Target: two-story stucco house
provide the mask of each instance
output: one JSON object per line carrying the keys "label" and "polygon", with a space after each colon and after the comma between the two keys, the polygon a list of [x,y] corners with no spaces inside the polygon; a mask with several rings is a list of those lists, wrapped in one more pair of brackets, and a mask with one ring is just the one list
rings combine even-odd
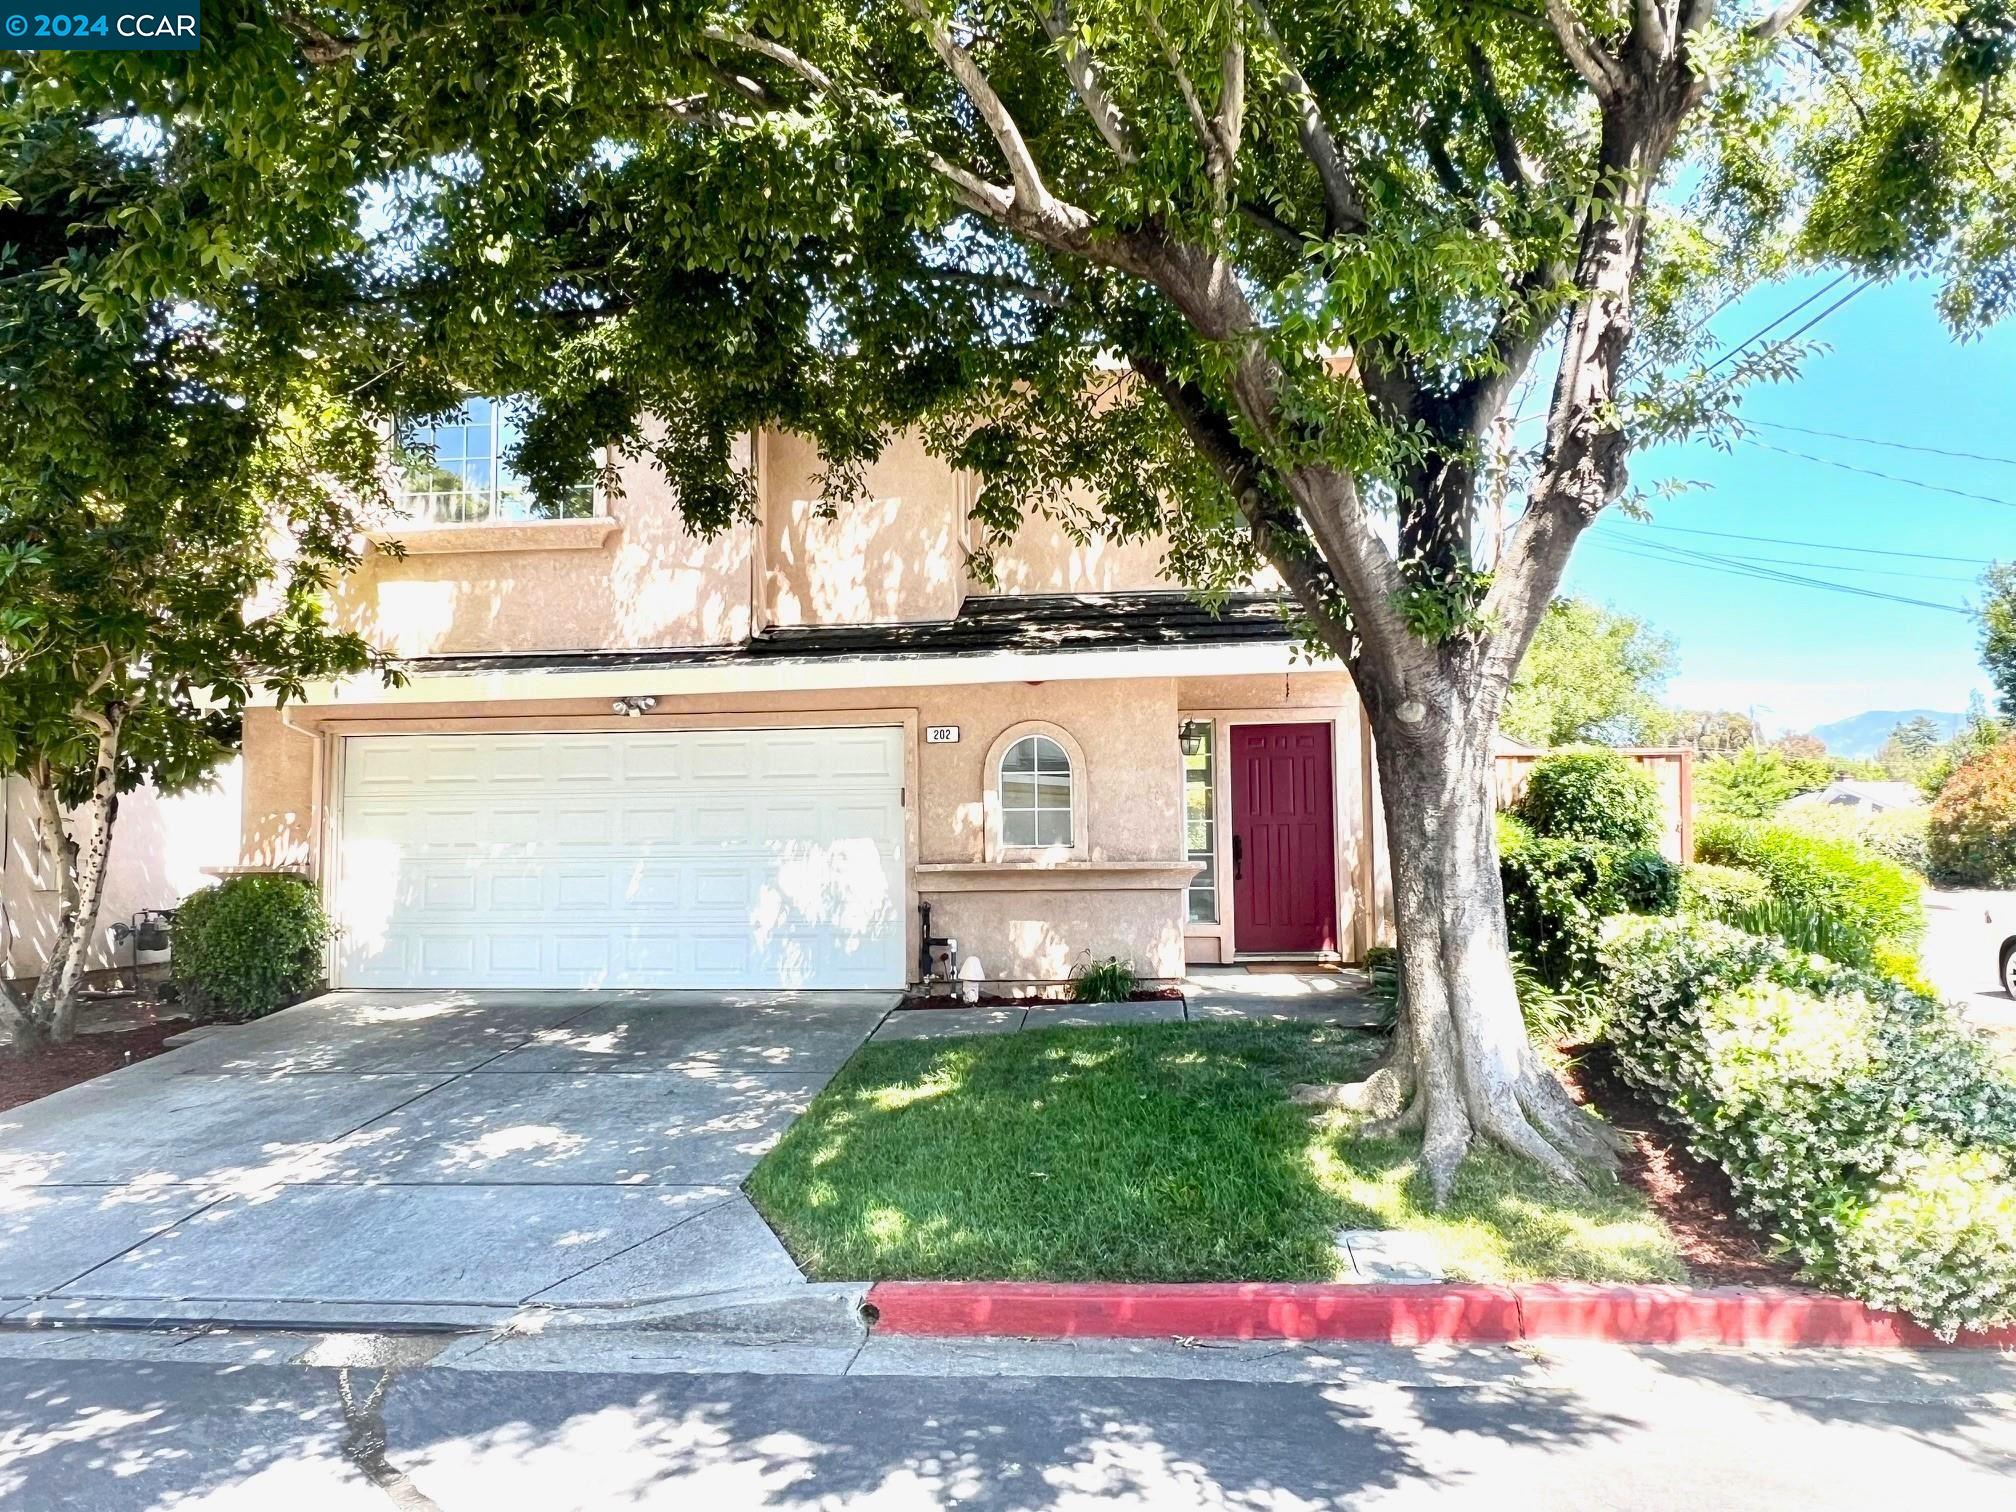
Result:
{"label": "two-story stucco house", "polygon": [[1160,576],[1160,548],[1075,544],[1051,522],[1032,520],[984,587],[970,576],[966,525],[972,482],[904,442],[870,470],[871,504],[822,513],[813,448],[784,433],[750,441],[759,519],[707,541],[688,534],[660,477],[640,467],[607,497],[582,493],[555,518],[534,518],[500,457],[511,442],[504,406],[476,402],[434,435],[439,466],[409,496],[403,560],[377,554],[342,590],[340,615],[406,661],[405,687],[362,678],[245,723],[243,865],[305,869],[320,880],[341,930],[331,975],[336,987],[897,987],[921,977],[928,936],[955,939],[963,975],[995,982],[1057,981],[1088,953],[1129,958],[1142,978],[1178,978],[1188,963],[1359,955],[1378,929],[1366,727],[1347,676],[1299,659],[1268,595],[1239,597],[1214,618]]}

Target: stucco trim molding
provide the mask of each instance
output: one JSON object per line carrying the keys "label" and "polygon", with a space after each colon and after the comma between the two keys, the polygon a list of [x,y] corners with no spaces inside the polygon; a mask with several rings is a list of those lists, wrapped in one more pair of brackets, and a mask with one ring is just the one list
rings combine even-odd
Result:
{"label": "stucco trim molding", "polygon": [[600,548],[618,527],[618,520],[605,515],[581,519],[519,521],[373,530],[366,535],[373,544],[397,541],[408,555],[465,554],[524,551],[587,550]]}
{"label": "stucco trim molding", "polygon": [[1152,891],[1186,889],[1201,864],[1185,860],[1180,862],[1147,861],[1081,862],[920,863],[914,868],[919,893],[930,894],[993,892],[1073,892]]}

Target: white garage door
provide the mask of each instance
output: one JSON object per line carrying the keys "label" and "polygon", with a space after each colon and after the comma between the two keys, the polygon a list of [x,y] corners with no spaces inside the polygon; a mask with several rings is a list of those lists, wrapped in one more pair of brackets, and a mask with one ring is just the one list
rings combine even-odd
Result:
{"label": "white garage door", "polygon": [[901,732],[895,727],[510,735],[352,737],[344,742],[337,858],[338,985],[357,987],[897,987],[905,981]]}

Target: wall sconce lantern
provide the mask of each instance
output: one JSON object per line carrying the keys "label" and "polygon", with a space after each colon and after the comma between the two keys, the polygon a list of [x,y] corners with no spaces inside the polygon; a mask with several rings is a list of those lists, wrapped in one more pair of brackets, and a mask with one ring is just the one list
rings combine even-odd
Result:
{"label": "wall sconce lantern", "polygon": [[1186,756],[1194,756],[1204,753],[1211,728],[1207,722],[1193,721],[1184,721],[1179,730],[1179,743],[1182,753]]}

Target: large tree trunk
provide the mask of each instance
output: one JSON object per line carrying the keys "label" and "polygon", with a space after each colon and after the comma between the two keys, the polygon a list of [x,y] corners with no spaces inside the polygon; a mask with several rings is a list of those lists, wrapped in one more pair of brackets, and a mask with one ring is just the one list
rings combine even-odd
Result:
{"label": "large tree trunk", "polygon": [[56,931],[47,961],[25,1012],[14,1017],[15,1046],[24,1053],[47,1044],[67,1042],[74,1035],[77,1000],[104,893],[117,801],[117,762],[122,722],[116,713],[100,724],[91,795],[76,813],[76,837],[69,832],[52,779],[44,772],[35,783],[42,816],[42,840],[58,874],[61,903]]}
{"label": "large tree trunk", "polygon": [[1373,725],[1398,920],[1402,1011],[1387,1062],[1368,1081],[1348,1087],[1304,1089],[1303,1099],[1382,1115],[1381,1131],[1420,1130],[1424,1166],[1437,1205],[1447,1201],[1457,1169],[1474,1140],[1482,1138],[1535,1162],[1566,1182],[1580,1183],[1586,1170],[1614,1164],[1616,1137],[1576,1105],[1536,1052],[1525,1031],[1511,966],[1498,864],[1490,713],[1469,711],[1460,699],[1431,710],[1416,702],[1391,708],[1376,693],[1365,700]]}

